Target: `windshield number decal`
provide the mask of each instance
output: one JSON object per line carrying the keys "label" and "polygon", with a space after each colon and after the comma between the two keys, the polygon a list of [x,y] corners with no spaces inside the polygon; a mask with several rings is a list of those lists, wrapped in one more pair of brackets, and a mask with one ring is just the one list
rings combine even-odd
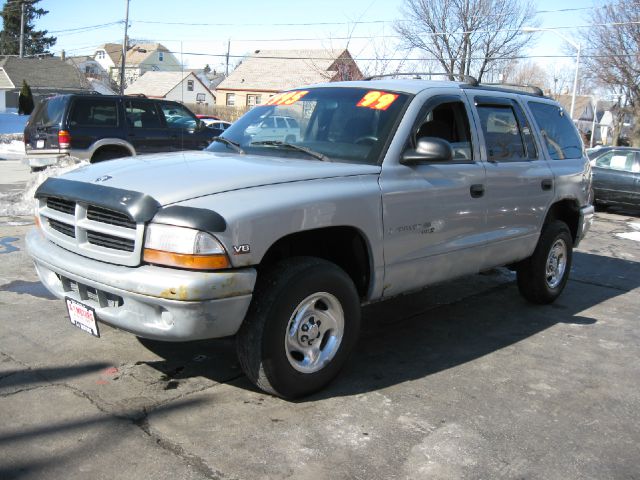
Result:
{"label": "windshield number decal", "polygon": [[356,105],[357,107],[364,107],[376,110],[385,110],[397,99],[399,95],[385,92],[381,91],[368,91]]}
{"label": "windshield number decal", "polygon": [[277,94],[270,98],[264,105],[291,105],[295,103],[303,97],[309,92],[307,91],[291,91]]}

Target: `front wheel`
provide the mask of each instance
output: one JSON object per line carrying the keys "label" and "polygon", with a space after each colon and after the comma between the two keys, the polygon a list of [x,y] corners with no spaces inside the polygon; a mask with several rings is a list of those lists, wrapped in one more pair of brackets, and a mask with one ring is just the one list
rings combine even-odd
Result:
{"label": "front wheel", "polygon": [[553,302],[562,292],[568,280],[572,260],[573,240],[568,227],[564,222],[556,220],[544,225],[537,245],[533,255],[521,263],[517,270],[517,282],[519,290],[523,297],[532,303],[541,304],[548,304]]}
{"label": "front wheel", "polygon": [[239,360],[244,372],[253,383],[264,391],[286,398],[295,398],[310,394],[322,388],[337,375],[357,340],[360,322],[360,309],[358,293],[350,277],[336,265],[321,259],[306,257],[300,257],[286,260],[261,273],[248,314],[237,336],[237,351]]}

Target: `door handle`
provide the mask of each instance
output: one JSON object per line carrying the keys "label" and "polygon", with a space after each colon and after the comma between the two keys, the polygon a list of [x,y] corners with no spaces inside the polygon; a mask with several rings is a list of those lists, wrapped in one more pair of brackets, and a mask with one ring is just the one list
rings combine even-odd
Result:
{"label": "door handle", "polygon": [[551,179],[545,179],[541,181],[541,186],[542,190],[547,191],[551,190],[553,186],[553,180]]}
{"label": "door handle", "polygon": [[470,193],[472,198],[478,198],[483,196],[485,189],[483,184],[474,184],[470,186]]}

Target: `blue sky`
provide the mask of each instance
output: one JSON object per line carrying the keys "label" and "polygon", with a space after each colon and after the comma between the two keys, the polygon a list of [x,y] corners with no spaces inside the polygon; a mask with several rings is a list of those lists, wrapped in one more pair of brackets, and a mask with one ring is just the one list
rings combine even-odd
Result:
{"label": "blue sky", "polygon": [[[349,47],[352,54],[358,58],[374,57],[373,45],[377,45],[377,49],[391,51],[395,40],[392,22],[401,18],[400,8],[403,0],[328,0],[308,2],[284,0],[260,1],[252,0],[215,2],[210,0],[130,0],[130,38],[159,41],[175,52],[208,54],[212,56],[183,55],[182,59],[188,66],[194,68],[209,64],[214,68],[223,68],[223,58],[215,55],[224,55],[230,39],[232,55],[243,55],[258,49],[317,48],[343,47],[346,42],[339,37],[347,37],[354,26],[351,21],[370,22],[388,21],[389,23],[366,23],[355,26]],[[120,21],[124,18],[125,0],[42,0],[39,5],[48,10],[48,14],[37,22],[36,26],[57,33],[58,42],[54,49],[57,55],[63,48],[69,55],[92,54],[96,47],[107,42],[122,42],[123,23],[76,32],[65,30]],[[554,10],[556,13],[540,13],[540,27],[549,28],[587,24],[590,10],[571,12],[556,12],[561,9],[594,6],[593,0],[539,0],[534,3],[538,10]],[[572,51],[556,34],[545,32],[537,34],[536,45],[529,51],[533,55],[562,55]],[[538,60],[546,66],[561,68],[572,65],[572,60]],[[335,23],[323,25],[273,25],[287,23],[322,23]],[[575,34],[576,29],[561,29],[561,33],[570,38]],[[181,22],[192,25],[173,25],[146,22]],[[198,23],[219,24],[215,25],[193,25]]]}

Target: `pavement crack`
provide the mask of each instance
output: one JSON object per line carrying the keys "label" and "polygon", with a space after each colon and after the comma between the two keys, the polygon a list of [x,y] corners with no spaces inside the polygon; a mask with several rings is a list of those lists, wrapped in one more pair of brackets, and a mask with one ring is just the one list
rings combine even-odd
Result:
{"label": "pavement crack", "polygon": [[145,410],[143,417],[133,421],[136,426],[149,437],[161,448],[182,459],[184,462],[206,478],[214,480],[222,480],[230,477],[225,476],[220,472],[215,471],[209,467],[205,461],[199,456],[188,453],[183,447],[160,436],[152,431],[148,419],[148,414]]}
{"label": "pavement crack", "polygon": [[627,293],[628,292],[632,290],[622,288],[614,285],[606,284],[595,282],[584,280],[572,278],[570,278],[570,281],[587,285],[595,286],[614,290]]}

